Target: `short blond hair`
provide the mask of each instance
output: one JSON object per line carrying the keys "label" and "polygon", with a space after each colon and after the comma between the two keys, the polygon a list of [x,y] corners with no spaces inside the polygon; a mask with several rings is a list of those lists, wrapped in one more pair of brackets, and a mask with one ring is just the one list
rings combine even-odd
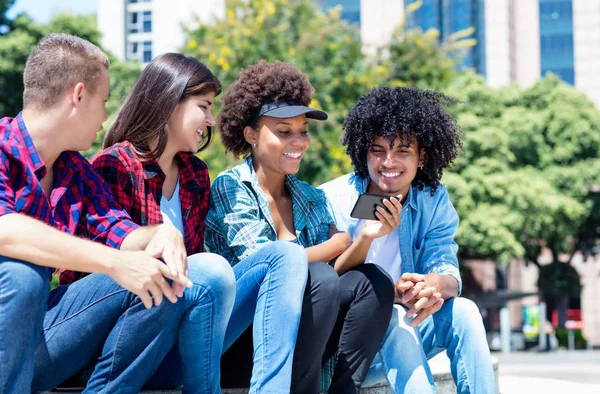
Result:
{"label": "short blond hair", "polygon": [[52,107],[59,99],[66,89],[78,83],[82,82],[88,90],[94,93],[103,70],[109,68],[109,60],[105,53],[95,45],[79,37],[71,35],[52,33],[42,39],[34,49],[28,58],[25,66],[24,77],[23,107],[33,107],[39,109]]}

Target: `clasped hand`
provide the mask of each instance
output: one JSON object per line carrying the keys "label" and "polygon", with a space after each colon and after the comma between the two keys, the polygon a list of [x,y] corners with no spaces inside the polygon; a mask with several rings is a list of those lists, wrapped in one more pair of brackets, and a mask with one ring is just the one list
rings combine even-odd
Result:
{"label": "clasped hand", "polygon": [[444,301],[441,294],[443,293],[441,275],[434,273],[424,275],[413,273],[405,273],[397,280],[395,288],[396,294],[395,303],[400,304],[408,308],[407,317],[414,317],[410,324],[414,327],[423,322],[427,317],[440,310]]}

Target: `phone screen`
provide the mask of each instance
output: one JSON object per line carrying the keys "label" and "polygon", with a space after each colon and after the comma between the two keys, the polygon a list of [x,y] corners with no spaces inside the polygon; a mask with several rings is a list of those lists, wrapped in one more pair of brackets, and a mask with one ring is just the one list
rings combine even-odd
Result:
{"label": "phone screen", "polygon": [[385,195],[370,193],[362,193],[359,197],[351,213],[351,217],[353,218],[371,220],[378,220],[377,216],[375,216],[376,208],[378,206],[380,206],[389,212],[388,208],[382,203],[383,199],[389,199],[393,197]]}

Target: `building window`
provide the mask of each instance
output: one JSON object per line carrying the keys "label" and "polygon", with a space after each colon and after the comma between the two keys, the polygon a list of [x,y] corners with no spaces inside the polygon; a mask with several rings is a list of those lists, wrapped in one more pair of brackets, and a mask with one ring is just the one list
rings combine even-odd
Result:
{"label": "building window", "polygon": [[541,75],[544,76],[549,72],[555,74],[565,82],[573,85],[575,84],[574,59],[573,26],[572,0],[539,0],[540,44],[540,57]]}
{"label": "building window", "polygon": [[341,5],[342,9],[340,18],[354,24],[360,25],[360,0],[319,0],[320,4],[326,9]]}
{"label": "building window", "polygon": [[147,41],[143,42],[143,54],[142,61],[143,63],[147,63],[151,61],[152,59],[152,42],[150,41]]}
{"label": "building window", "polygon": [[152,31],[152,12],[150,11],[144,11],[142,17],[143,28],[143,32],[147,33]]}
{"label": "building window", "polygon": [[139,33],[148,33],[152,32],[152,11],[140,11],[138,12],[130,12],[128,15],[128,33],[132,34]]}

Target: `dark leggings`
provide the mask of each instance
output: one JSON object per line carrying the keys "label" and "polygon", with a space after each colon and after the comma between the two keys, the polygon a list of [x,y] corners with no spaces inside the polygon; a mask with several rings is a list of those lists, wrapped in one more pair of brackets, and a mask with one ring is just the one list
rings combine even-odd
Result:
{"label": "dark leggings", "polygon": [[362,264],[345,273],[341,276],[340,309],[335,326],[326,347],[323,357],[324,362],[339,351],[332,381],[329,390],[329,394],[348,394],[359,393],[362,383],[365,379],[374,358],[382,342],[388,327],[393,307],[394,295],[394,288],[392,280],[385,271],[375,264]]}
{"label": "dark leggings", "polygon": [[[393,285],[391,279],[374,264],[362,265],[339,277],[332,267],[323,263],[310,263],[308,280],[305,292],[302,314],[294,356],[291,394],[316,394],[320,392],[321,369],[322,362],[334,355],[339,345],[339,354],[330,393],[357,393],[383,338],[388,326],[393,304]],[[253,347],[252,342],[252,328],[250,327],[225,353],[222,358],[222,388],[248,387],[251,375]]]}

